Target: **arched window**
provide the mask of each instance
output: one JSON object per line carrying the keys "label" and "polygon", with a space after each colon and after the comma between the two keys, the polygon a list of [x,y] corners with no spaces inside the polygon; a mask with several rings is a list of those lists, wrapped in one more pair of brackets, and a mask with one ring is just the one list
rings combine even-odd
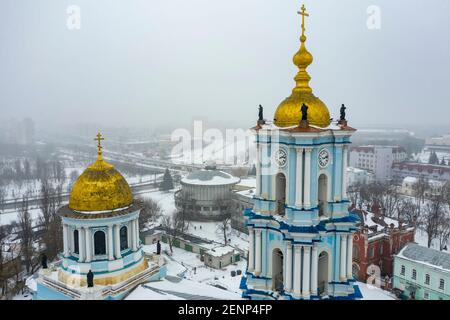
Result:
{"label": "arched window", "polygon": [[105,255],[106,253],[106,246],[105,233],[102,231],[96,231],[94,235],[94,254],[97,255]]}
{"label": "arched window", "polygon": [[74,240],[74,253],[79,254],[79,235],[78,230],[74,230],[73,236]]}
{"label": "arched window", "polygon": [[353,247],[353,259],[358,260],[359,260],[359,249],[355,244]]}
{"label": "arched window", "polygon": [[276,195],[277,211],[278,215],[284,216],[285,212],[286,192],[286,178],[284,174],[282,173],[278,173],[276,177],[276,186],[275,184],[276,190]]}
{"label": "arched window", "polygon": [[123,250],[127,249],[128,247],[128,241],[127,228],[126,226],[122,226],[120,230],[120,249]]}
{"label": "arched window", "polygon": [[326,215],[328,202],[327,201],[327,195],[328,179],[326,175],[322,173],[319,177],[318,184],[318,198],[319,216],[323,216]]}

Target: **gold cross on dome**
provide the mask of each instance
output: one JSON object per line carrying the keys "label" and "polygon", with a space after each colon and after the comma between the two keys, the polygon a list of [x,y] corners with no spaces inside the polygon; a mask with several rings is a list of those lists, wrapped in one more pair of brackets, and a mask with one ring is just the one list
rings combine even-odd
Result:
{"label": "gold cross on dome", "polygon": [[102,148],[101,141],[104,140],[105,140],[102,136],[100,132],[97,133],[99,134],[97,134],[95,139],[94,140],[98,142],[98,154],[100,160],[102,157]]}
{"label": "gold cross on dome", "polygon": [[302,36],[304,36],[305,28],[305,17],[309,17],[309,13],[306,12],[306,8],[304,4],[303,4],[301,8],[301,11],[298,11],[297,13],[302,16],[302,26],[301,24],[302,32]]}

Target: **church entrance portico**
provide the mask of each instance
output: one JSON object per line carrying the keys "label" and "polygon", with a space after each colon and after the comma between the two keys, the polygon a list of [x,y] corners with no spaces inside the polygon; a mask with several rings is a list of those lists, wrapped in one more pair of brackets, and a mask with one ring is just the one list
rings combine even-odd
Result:
{"label": "church entrance portico", "polygon": [[283,280],[284,276],[283,269],[284,261],[284,257],[282,251],[277,248],[273,250],[272,255],[272,290],[281,292],[284,288]]}

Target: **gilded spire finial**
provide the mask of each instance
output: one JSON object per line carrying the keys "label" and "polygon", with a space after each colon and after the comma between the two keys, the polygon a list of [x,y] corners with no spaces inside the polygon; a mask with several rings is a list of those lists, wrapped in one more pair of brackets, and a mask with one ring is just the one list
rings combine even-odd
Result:
{"label": "gilded spire finial", "polygon": [[101,141],[104,140],[105,140],[102,136],[100,132],[99,131],[95,139],[94,140],[98,142],[98,146],[97,144],[98,150],[98,160],[103,160],[102,155],[102,148]]}
{"label": "gilded spire finial", "polygon": [[306,48],[305,44],[306,40],[305,31],[305,17],[311,16],[306,11],[305,5],[303,4],[300,11],[297,12],[302,18],[302,23],[301,25],[302,33],[300,38],[301,42],[301,46],[299,50],[295,55],[293,60],[295,65],[299,68],[299,71],[295,78],[296,84],[294,91],[304,93],[312,93],[312,90],[309,85],[310,77],[306,70],[309,65],[313,62],[313,58]]}
{"label": "gilded spire finial", "polygon": [[304,42],[306,41],[305,30],[305,17],[309,17],[309,13],[306,12],[306,8],[304,4],[303,4],[301,8],[301,11],[298,11],[297,13],[302,16],[302,22],[301,26],[302,30],[301,41]]}

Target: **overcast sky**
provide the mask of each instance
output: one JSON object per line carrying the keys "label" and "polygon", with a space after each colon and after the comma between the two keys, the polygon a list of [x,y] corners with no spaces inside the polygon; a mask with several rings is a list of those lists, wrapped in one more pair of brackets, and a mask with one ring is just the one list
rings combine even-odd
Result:
{"label": "overcast sky", "polygon": [[[292,57],[299,47],[300,17],[296,14],[302,2],[290,0],[70,0],[0,0],[0,118],[32,116],[40,125],[68,124],[72,122],[95,122],[104,125],[136,126],[187,125],[197,118],[224,125],[248,127],[256,122],[258,104],[265,105],[265,116],[271,120],[279,103],[291,93],[296,72]],[[450,18],[450,0],[310,0],[305,2],[311,16],[307,20],[307,46],[315,59],[309,70],[313,92],[324,101],[336,119],[340,103],[347,103],[349,120],[354,124],[450,124]],[[81,8],[81,30],[67,29],[67,6],[74,4]],[[367,29],[367,7],[377,4],[381,10],[381,30]]]}

